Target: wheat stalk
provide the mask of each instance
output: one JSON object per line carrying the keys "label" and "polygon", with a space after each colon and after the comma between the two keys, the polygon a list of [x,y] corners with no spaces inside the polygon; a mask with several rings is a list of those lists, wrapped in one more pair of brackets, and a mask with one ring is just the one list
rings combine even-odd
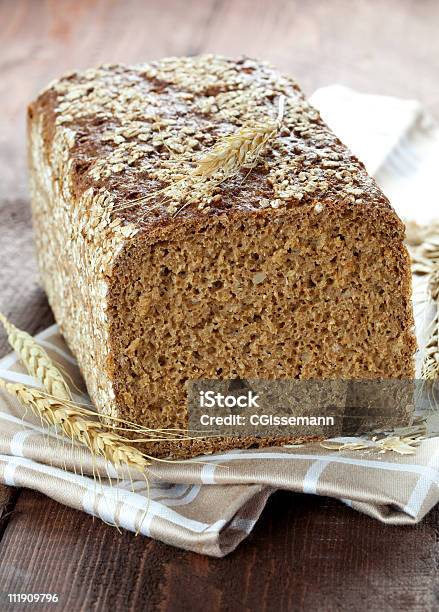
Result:
{"label": "wheat stalk", "polygon": [[[279,99],[278,114],[277,119],[250,126],[243,126],[234,133],[224,137],[216,144],[212,150],[196,161],[196,167],[188,174],[189,182],[203,182],[217,174],[222,177],[213,186],[218,186],[222,181],[234,175],[247,161],[251,160],[255,163],[265,146],[280,130],[284,116],[285,96],[281,95]],[[174,217],[190,204],[190,199],[174,213]],[[170,186],[171,192],[176,186],[178,191],[178,185]],[[180,185],[185,185],[186,180],[182,179]]]}
{"label": "wheat stalk", "polygon": [[200,176],[203,178],[209,178],[220,170],[224,178],[228,178],[239,170],[249,158],[256,160],[268,142],[274,137],[281,127],[284,111],[285,97],[280,95],[279,104],[278,116],[275,121],[271,121],[250,126],[243,126],[234,133],[223,138],[219,141],[211,151],[197,161],[197,165],[192,172],[192,176]]}
{"label": "wheat stalk", "polygon": [[426,344],[424,361],[422,365],[421,377],[426,380],[433,381],[437,379],[439,375],[439,239],[433,232],[425,237],[423,243],[412,252],[412,270],[414,274],[428,274],[428,293],[430,297],[436,304],[437,309],[433,322],[432,320],[433,330]]}
{"label": "wheat stalk", "polygon": [[364,450],[369,451],[376,451],[379,453],[384,453],[390,451],[403,455],[410,455],[415,453],[417,448],[422,441],[428,437],[426,423],[423,421],[414,425],[402,428],[398,428],[380,438],[376,435],[364,440],[359,440],[351,442],[334,442],[330,440],[320,443],[320,446],[329,450],[336,450],[341,451],[345,450],[350,451]]}
{"label": "wheat stalk", "polygon": [[72,396],[69,388],[62,374],[50,358],[46,351],[36,342],[32,336],[16,327],[0,312],[0,321],[5,329],[8,336],[8,341],[11,346],[20,357],[22,361],[29,373],[42,383],[49,394],[57,398],[65,400],[70,400]]}
{"label": "wheat stalk", "polygon": [[439,375],[439,269],[436,268],[429,278],[429,293],[431,297],[436,303],[437,310],[433,322],[433,331],[428,340],[426,346],[426,352],[423,363],[421,375],[423,379],[433,381],[437,379]]}
{"label": "wheat stalk", "polygon": [[19,401],[21,405],[32,410],[32,412],[41,418],[49,425],[58,428],[70,438],[86,445],[94,456],[100,456],[118,467],[125,465],[144,472],[150,463],[140,451],[126,444],[127,439],[108,431],[97,421],[87,419],[81,409],[58,398],[52,397],[41,391],[21,384],[10,383],[0,378],[0,386]]}
{"label": "wheat stalk", "polygon": [[249,127],[242,127],[237,132],[225,137],[208,153],[203,157],[197,161],[197,165],[193,172],[193,176],[201,176],[204,178],[209,178],[214,174],[221,171],[225,179],[236,173],[249,157],[256,158],[270,139],[274,136],[278,129],[278,125],[272,121],[272,123],[262,124]]}

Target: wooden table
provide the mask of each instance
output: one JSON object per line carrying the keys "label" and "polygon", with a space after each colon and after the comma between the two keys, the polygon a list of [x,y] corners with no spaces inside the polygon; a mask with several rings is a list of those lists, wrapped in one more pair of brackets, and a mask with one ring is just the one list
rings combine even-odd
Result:
{"label": "wooden table", "polygon": [[[439,118],[439,4],[436,0],[285,1],[277,0],[123,1],[83,0],[22,1],[0,0],[0,29],[2,37],[0,64],[0,169],[1,173],[0,216],[0,308],[18,325],[33,334],[54,321],[44,295],[38,285],[33,250],[25,175],[24,117],[26,104],[46,83],[64,71],[104,62],[136,62],[167,55],[194,54],[208,50],[231,55],[243,53],[268,59],[295,75],[309,94],[317,87],[338,81],[364,91],[418,98]],[[329,499],[284,493],[274,494],[251,536],[232,554],[223,560],[208,559],[115,529],[30,491],[6,489],[0,485],[0,592],[58,592],[65,610],[304,610],[321,611],[350,610],[439,610],[439,509],[435,509],[420,525],[410,528],[386,527]],[[0,335],[0,355],[7,351],[5,336]]]}

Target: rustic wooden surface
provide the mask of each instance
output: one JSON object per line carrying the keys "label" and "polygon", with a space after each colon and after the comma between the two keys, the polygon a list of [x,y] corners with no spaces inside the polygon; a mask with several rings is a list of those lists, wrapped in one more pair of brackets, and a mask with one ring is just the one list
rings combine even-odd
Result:
{"label": "rustic wooden surface", "polygon": [[[0,0],[0,98],[3,106],[0,115],[0,307],[16,324],[33,333],[52,323],[52,315],[37,281],[25,178],[24,118],[26,103],[50,80],[65,71],[103,62],[136,62],[167,55],[192,54],[207,51],[265,57],[295,75],[309,94],[317,87],[339,81],[364,91],[418,98],[439,118],[439,88],[437,77],[439,50],[439,3],[435,0],[332,0],[305,1],[295,0],[175,0],[145,1],[113,0],[16,1]],[[91,611],[98,610],[319,610],[326,611],[439,610],[439,510],[434,510],[419,526],[411,528],[388,528],[333,501],[316,497],[279,493],[273,496],[251,536],[231,556],[217,561],[181,551],[126,532],[121,534],[100,522],[29,491],[17,491],[0,486],[0,594],[10,592],[59,592],[63,609]],[[6,352],[5,336],[0,334],[0,355]]]}

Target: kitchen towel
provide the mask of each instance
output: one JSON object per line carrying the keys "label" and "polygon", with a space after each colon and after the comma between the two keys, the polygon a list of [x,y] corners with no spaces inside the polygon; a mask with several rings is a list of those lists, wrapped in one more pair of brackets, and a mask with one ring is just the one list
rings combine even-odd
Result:
{"label": "kitchen towel", "polygon": [[[430,409],[419,417],[414,426],[377,442],[363,438],[336,438],[327,444],[315,443],[292,447],[232,451],[200,457],[184,462],[153,462],[145,476],[134,473],[117,474],[116,469],[99,458],[93,458],[86,448],[48,429],[35,416],[28,413],[9,395],[0,390],[0,483],[38,490],[62,503],[96,516],[109,523],[199,553],[220,557],[229,553],[249,534],[273,491],[281,489],[334,497],[353,508],[389,524],[412,524],[418,522],[439,500],[439,435],[435,436],[436,411]],[[433,222],[436,196],[434,166],[439,163],[439,130],[418,103],[361,94],[338,86],[317,91],[312,99],[330,125],[363,161],[379,182],[402,217],[421,220],[422,225],[409,224],[409,243],[413,258],[414,302],[418,341],[418,376],[429,359],[430,372],[434,372],[437,359],[437,307],[431,292],[439,257],[439,227]],[[71,377],[76,400],[88,401],[77,365],[55,325],[36,336],[37,340]],[[21,365],[17,356],[11,353],[0,361],[0,377],[8,381],[38,386]],[[434,389],[431,382],[425,381],[425,398],[430,405]],[[411,454],[398,454],[411,449],[410,436],[419,436]]]}

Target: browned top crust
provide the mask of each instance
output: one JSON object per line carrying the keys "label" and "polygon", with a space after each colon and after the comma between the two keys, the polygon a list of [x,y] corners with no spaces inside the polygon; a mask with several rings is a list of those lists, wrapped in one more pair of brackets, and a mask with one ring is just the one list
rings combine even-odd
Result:
{"label": "browned top crust", "polygon": [[[30,114],[42,112],[45,144],[50,157],[53,139],[59,125],[72,132],[73,145],[70,151],[72,188],[77,198],[91,188],[94,194],[111,193],[111,218],[134,224],[138,228],[168,224],[182,205],[187,204],[174,219],[205,218],[226,211],[254,211],[266,208],[296,207],[317,202],[390,209],[390,204],[359,161],[324,124],[318,112],[308,103],[294,80],[280,74],[266,63],[246,58],[232,59],[210,55],[188,58],[170,58],[137,66],[107,65],[64,76],[49,87],[29,109]],[[281,131],[269,144],[253,169],[243,168],[240,173],[207,191],[193,188],[190,193],[190,202],[177,192],[172,201],[163,196],[163,187],[178,183],[185,177],[202,154],[213,147],[220,137],[234,132],[240,127],[276,119],[279,97],[286,96],[285,113]],[[147,201],[137,201],[146,195]]]}

